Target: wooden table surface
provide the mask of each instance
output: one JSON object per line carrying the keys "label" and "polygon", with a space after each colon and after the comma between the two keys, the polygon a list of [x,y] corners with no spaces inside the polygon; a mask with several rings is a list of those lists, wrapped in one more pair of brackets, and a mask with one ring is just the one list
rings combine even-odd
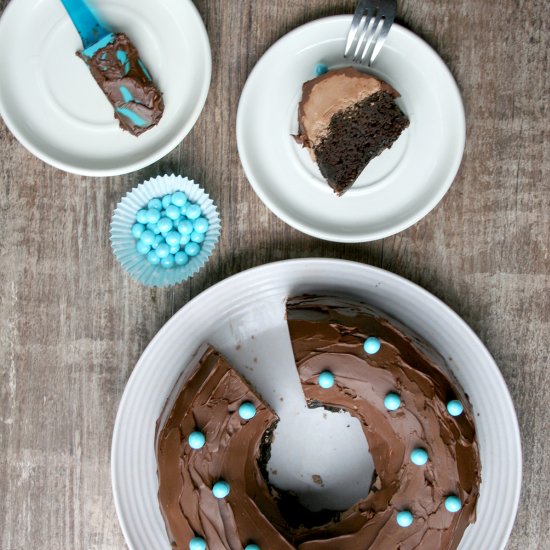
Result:
{"label": "wooden table surface", "polygon": [[[132,368],[149,341],[168,319],[192,297],[227,276],[270,261],[300,257],[343,258],[376,265],[409,278],[441,298],[471,325],[497,360],[517,407],[524,448],[524,482],[520,508],[508,549],[535,550],[550,549],[550,363],[548,349],[550,330],[550,66],[550,5],[547,0],[453,0],[399,1],[398,19],[432,45],[450,67],[463,93],[467,116],[468,137],[463,163],[456,181],[440,205],[419,224],[393,237],[369,244],[341,245],[306,237],[277,219],[259,200],[245,179],[236,148],[235,117],[241,88],[257,60],[275,40],[297,26],[319,17],[354,11],[354,0],[195,0],[208,29],[213,53],[213,79],[206,106],[194,129],[179,147],[155,165],[126,176],[100,179],[70,175],[45,165],[25,150],[0,121],[0,485],[0,546],[3,550],[36,549],[116,549],[125,547],[112,502],[109,466],[111,434],[119,401]],[[121,196],[144,178],[167,172],[186,174],[203,184],[220,207],[224,228],[220,245],[206,268],[189,282],[168,290],[149,290],[130,280],[115,261],[107,239],[111,213]],[[8,4],[0,0],[0,11]]]}

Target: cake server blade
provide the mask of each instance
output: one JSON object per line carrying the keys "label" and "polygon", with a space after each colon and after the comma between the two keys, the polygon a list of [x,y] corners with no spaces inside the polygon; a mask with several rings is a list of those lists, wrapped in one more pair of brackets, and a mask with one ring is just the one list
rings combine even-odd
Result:
{"label": "cake server blade", "polygon": [[81,37],[84,49],[83,54],[91,57],[96,51],[103,47],[111,40],[112,34],[98,19],[92,10],[87,4],[85,0],[61,0],[65,8],[78,32]]}

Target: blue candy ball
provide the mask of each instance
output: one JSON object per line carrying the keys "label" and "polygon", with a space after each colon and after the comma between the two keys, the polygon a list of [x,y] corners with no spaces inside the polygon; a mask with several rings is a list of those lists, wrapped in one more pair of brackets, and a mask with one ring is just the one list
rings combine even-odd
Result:
{"label": "blue candy ball", "polygon": [[185,193],[181,191],[176,191],[172,196],[172,204],[178,207],[181,207],[185,205],[187,201],[187,197]]}
{"label": "blue candy ball", "polygon": [[461,510],[462,506],[461,499],[454,495],[449,495],[445,500],[445,508],[451,513],[455,513]]}
{"label": "blue candy ball", "polygon": [[259,546],[255,544],[249,544],[245,546],[244,550],[261,550]]}
{"label": "blue candy ball", "polygon": [[166,243],[170,246],[172,246],[179,245],[181,236],[179,232],[173,230],[169,232],[168,232],[165,237]]}
{"label": "blue candy ball", "polygon": [[256,414],[256,408],[253,403],[246,401],[241,404],[238,410],[239,415],[242,419],[247,420],[249,420],[253,418]]}
{"label": "blue candy ball", "polygon": [[166,257],[170,254],[170,248],[166,243],[162,243],[160,244],[159,244],[156,250],[157,253],[160,259],[161,258],[162,259]]}
{"label": "blue candy ball", "polygon": [[380,349],[381,347],[381,343],[379,339],[375,337],[370,337],[365,341],[363,346],[366,353],[370,355],[376,354]]}
{"label": "blue candy ball", "polygon": [[318,382],[321,388],[327,389],[331,388],[334,384],[335,380],[333,373],[327,370],[320,373],[318,380]]}
{"label": "blue candy ball", "polygon": [[174,256],[173,254],[168,254],[166,257],[162,258],[160,263],[163,268],[168,269],[172,268],[173,267],[175,263]]}
{"label": "blue candy ball", "polygon": [[149,220],[148,219],[148,211],[144,209],[142,209],[137,212],[136,217],[136,221],[139,223],[143,224],[147,224]]}
{"label": "blue candy ball", "polygon": [[181,235],[180,240],[180,245],[183,246],[190,242],[190,235],[186,234],[188,235]]}
{"label": "blue candy ball", "polygon": [[200,217],[195,220],[194,219],[193,226],[194,230],[199,233],[206,233],[208,229],[209,225],[209,223],[207,219],[203,217]]}
{"label": "blue candy ball", "polygon": [[401,400],[399,396],[400,395],[398,395],[394,393],[388,393],[385,398],[384,401],[384,405],[388,411],[393,411],[397,410],[400,406],[401,404]]}
{"label": "blue candy ball", "polygon": [[314,72],[316,76],[320,76],[328,72],[328,66],[322,63],[319,63],[315,65]]}
{"label": "blue candy ball", "polygon": [[152,248],[156,250],[160,244],[164,243],[164,237],[161,236],[161,235],[157,235],[156,234],[155,239],[152,245]]}
{"label": "blue candy ball", "polygon": [[168,232],[172,229],[173,225],[173,221],[166,217],[163,217],[158,221],[157,226],[161,232],[163,234]]}
{"label": "blue candy ball", "polygon": [[204,539],[200,537],[194,537],[190,540],[189,545],[189,550],[205,550],[207,549],[207,545]]}
{"label": "blue candy ball", "polygon": [[180,213],[182,217],[185,217],[186,215],[187,209],[189,205],[190,207],[190,203],[188,203],[180,207]]}
{"label": "blue candy ball", "polygon": [[204,434],[199,431],[194,431],[189,434],[188,438],[188,442],[191,448],[196,450],[201,449],[204,445],[206,440]]}
{"label": "blue candy ball", "polygon": [[180,266],[184,266],[185,265],[189,262],[189,258],[185,252],[181,251],[180,251],[175,254],[175,261],[176,265]]}
{"label": "blue candy ball", "polygon": [[145,230],[145,226],[143,224],[139,223],[135,223],[132,227],[131,232],[135,239],[140,239],[140,238],[142,234]]}
{"label": "blue candy ball", "polygon": [[169,194],[168,194],[164,196],[161,201],[163,208],[166,209],[172,204],[172,196]]}
{"label": "blue candy ball", "polygon": [[180,216],[180,211],[178,207],[174,205],[169,205],[166,209],[166,216],[172,220],[177,220]]}
{"label": "blue candy ball", "polygon": [[191,241],[195,242],[196,243],[200,243],[204,242],[205,238],[205,234],[204,233],[200,233],[196,231],[193,231],[190,237]]}
{"label": "blue candy ball", "polygon": [[136,248],[137,252],[141,255],[146,255],[151,250],[151,246],[150,244],[146,244],[144,241],[140,240],[136,242]]}
{"label": "blue candy ball", "polygon": [[159,264],[160,262],[160,258],[159,258],[157,253],[155,250],[151,250],[147,255],[147,259],[149,263],[155,266]]}
{"label": "blue candy ball", "polygon": [[148,212],[148,222],[154,224],[156,224],[159,220],[161,216],[160,211],[161,210],[155,209],[149,209]]}
{"label": "blue candy ball", "polygon": [[428,454],[426,450],[421,448],[415,448],[411,453],[411,460],[415,465],[420,466],[424,465],[427,463],[428,459]]}
{"label": "blue candy ball", "polygon": [[464,410],[463,406],[461,402],[457,400],[452,400],[447,403],[447,410],[450,415],[454,417],[460,416],[463,412]]}
{"label": "blue candy ball", "polygon": [[219,499],[222,499],[228,496],[230,492],[230,487],[228,483],[224,481],[218,481],[213,485],[212,490],[214,496]]}
{"label": "blue candy ball", "polygon": [[147,229],[151,231],[156,235],[159,235],[160,233],[161,232],[156,223],[148,223],[147,225]]}
{"label": "blue candy ball", "polygon": [[184,250],[187,255],[191,257],[197,256],[200,252],[200,248],[199,244],[192,242],[188,242],[190,243],[186,244]]}
{"label": "blue candy ball", "polygon": [[162,208],[162,201],[158,198],[152,198],[148,203],[148,209],[155,209],[160,211]]}
{"label": "blue candy ball", "polygon": [[152,231],[148,230],[144,230],[140,238],[140,241],[147,245],[151,246],[153,243],[155,239],[155,235]]}
{"label": "blue candy ball", "polygon": [[188,219],[192,220],[196,220],[197,219],[201,216],[202,212],[202,211],[199,205],[196,204],[192,204],[187,207],[186,211],[186,215]]}
{"label": "blue candy ball", "polygon": [[184,220],[179,223],[177,228],[181,235],[190,235],[193,231],[193,223],[188,220]]}
{"label": "blue candy ball", "polygon": [[402,527],[408,527],[412,524],[414,519],[412,514],[409,510],[404,510],[397,513],[396,520],[399,526]]}
{"label": "blue candy ball", "polygon": [[176,245],[170,246],[170,254],[172,254],[174,255],[180,251],[180,245],[178,244]]}

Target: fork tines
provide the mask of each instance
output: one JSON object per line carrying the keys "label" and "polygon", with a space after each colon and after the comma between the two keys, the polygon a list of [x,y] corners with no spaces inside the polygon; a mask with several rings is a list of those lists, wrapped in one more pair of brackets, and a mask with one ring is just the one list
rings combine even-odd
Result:
{"label": "fork tines", "polygon": [[360,0],[354,15],[347,39],[344,53],[344,57],[348,57],[351,51],[354,50],[352,61],[355,63],[363,63],[367,60],[367,65],[371,65],[381,49],[383,44],[389,33],[390,28],[394,20],[396,11],[396,0]]}

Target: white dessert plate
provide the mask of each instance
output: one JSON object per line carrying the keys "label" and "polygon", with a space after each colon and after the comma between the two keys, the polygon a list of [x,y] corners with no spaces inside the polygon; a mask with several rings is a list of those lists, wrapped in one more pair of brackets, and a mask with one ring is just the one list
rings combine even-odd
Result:
{"label": "white dessert plate", "polygon": [[[367,486],[358,486],[353,476],[371,479],[361,468],[369,468],[369,455],[358,421],[341,423],[343,413],[323,413],[323,409],[305,411],[304,399],[293,359],[284,312],[285,298],[302,293],[328,293],[345,294],[367,302],[406,324],[421,337],[432,344],[447,361],[450,368],[469,396],[474,409],[481,456],[482,476],[476,523],[467,528],[459,548],[463,550],[499,550],[504,548],[514,522],[521,486],[521,450],[518,424],[511,399],[498,367],[479,339],[457,315],[434,296],[407,280],[371,266],[338,260],[304,259],[270,264],[240,273],[208,289],[183,307],[158,333],[142,355],[129,380],[120,404],[113,435],[111,471],[116,509],[127,544],[132,550],[171,549],[158,504],[155,447],[155,426],[174,385],[183,371],[189,372],[194,366],[193,358],[199,346],[208,341],[219,349],[256,388],[280,417],[269,465],[271,482],[310,497],[310,503],[349,502],[350,498],[366,496]],[[325,487],[318,486],[311,477],[316,474],[322,477]]]}
{"label": "white dessert plate", "polygon": [[211,53],[207,34],[200,16],[191,0],[90,0],[103,20],[114,31],[125,32],[136,46],[159,88],[164,93],[165,109],[163,117],[157,126],[137,138],[120,129],[113,115],[113,109],[82,60],[76,57],[75,52],[82,49],[82,42],[60,0],[11,0],[0,20],[0,114],[13,134],[27,149],[47,163],[69,172],[94,176],[110,176],[134,171],[155,162],[173,149],[191,129],[203,108],[209,88],[211,72]]}
{"label": "white dessert plate", "polygon": [[450,186],[459,168],[465,144],[465,115],[459,90],[449,70],[434,50],[413,33],[394,23],[374,66],[367,71],[391,84],[403,96],[397,101],[410,120],[410,125],[393,145],[368,165],[351,189],[340,198],[335,195],[308,154],[292,137],[298,130],[297,114],[303,83],[313,78],[315,66],[321,62],[331,68],[346,66],[343,51],[352,16],[335,16],[314,21],[290,32],[271,47],[259,61],[251,73],[241,96],[237,118],[237,139],[240,156],[247,178],[262,201],[282,220],[304,233],[327,240],[342,242],[359,242],[376,240],[396,233],[416,223],[436,206]]}

